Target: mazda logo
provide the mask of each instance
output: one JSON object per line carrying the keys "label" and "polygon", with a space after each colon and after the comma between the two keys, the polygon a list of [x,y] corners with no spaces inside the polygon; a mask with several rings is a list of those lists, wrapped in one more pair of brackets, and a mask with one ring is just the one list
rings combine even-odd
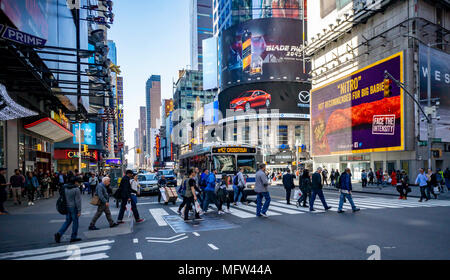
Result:
{"label": "mazda logo", "polygon": [[302,103],[309,104],[310,100],[310,95],[308,91],[301,91],[298,96],[299,101]]}

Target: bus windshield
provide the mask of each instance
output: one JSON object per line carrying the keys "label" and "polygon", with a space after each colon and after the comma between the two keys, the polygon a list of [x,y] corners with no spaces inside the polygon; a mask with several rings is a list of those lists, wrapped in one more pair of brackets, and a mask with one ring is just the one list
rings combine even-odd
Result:
{"label": "bus windshield", "polygon": [[236,163],[235,162],[235,156],[231,155],[214,155],[213,158],[214,164],[214,168],[218,170],[216,171],[219,173],[230,172],[234,172],[235,170]]}
{"label": "bus windshield", "polygon": [[237,159],[237,163],[238,171],[241,167],[244,168],[244,173],[255,173],[256,171],[256,163],[255,156],[238,156]]}

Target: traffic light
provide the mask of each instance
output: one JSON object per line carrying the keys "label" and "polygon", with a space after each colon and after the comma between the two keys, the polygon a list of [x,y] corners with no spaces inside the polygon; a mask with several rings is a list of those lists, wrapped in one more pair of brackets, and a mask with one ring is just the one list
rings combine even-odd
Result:
{"label": "traffic light", "polygon": [[386,79],[385,78],[383,82],[384,88],[383,86],[384,90],[384,97],[391,97],[392,95],[392,80],[387,78]]}
{"label": "traffic light", "polygon": [[442,156],[442,150],[440,149],[434,149],[433,148],[432,153],[433,158],[441,158]]}
{"label": "traffic light", "polygon": [[88,152],[88,145],[84,144],[83,145],[83,152],[86,153]]}
{"label": "traffic light", "polygon": [[140,154],[141,153],[141,149],[139,148],[137,148],[136,151],[137,154]]}

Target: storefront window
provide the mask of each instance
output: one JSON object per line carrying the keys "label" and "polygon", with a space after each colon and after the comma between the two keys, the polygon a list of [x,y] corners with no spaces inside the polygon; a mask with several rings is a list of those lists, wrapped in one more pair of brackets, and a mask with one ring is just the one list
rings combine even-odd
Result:
{"label": "storefront window", "polygon": [[288,145],[288,126],[284,125],[280,125],[278,128],[278,135],[279,145]]}

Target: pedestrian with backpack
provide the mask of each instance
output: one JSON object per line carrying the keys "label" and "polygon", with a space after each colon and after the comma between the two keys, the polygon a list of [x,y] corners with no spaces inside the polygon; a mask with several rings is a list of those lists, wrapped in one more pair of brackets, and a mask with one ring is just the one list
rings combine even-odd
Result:
{"label": "pedestrian with backpack", "polygon": [[[261,164],[258,171],[255,175],[255,186],[254,191],[256,192],[257,196],[257,201],[256,216],[259,217],[263,217],[267,218],[268,217],[266,213],[267,213],[270,204],[271,198],[268,189],[269,184],[267,176],[265,172],[266,170],[266,166],[265,164]],[[264,197],[265,201],[264,205],[262,205],[262,200]]]}
{"label": "pedestrian with backpack", "polygon": [[60,229],[54,236],[56,243],[60,243],[61,237],[72,223],[72,232],[70,242],[77,242],[82,240],[77,237],[78,233],[79,218],[81,215],[81,193],[79,188],[82,180],[77,177],[73,176],[69,178],[69,183],[64,185],[60,191],[60,195],[63,196],[63,200],[66,208],[66,220]]}

